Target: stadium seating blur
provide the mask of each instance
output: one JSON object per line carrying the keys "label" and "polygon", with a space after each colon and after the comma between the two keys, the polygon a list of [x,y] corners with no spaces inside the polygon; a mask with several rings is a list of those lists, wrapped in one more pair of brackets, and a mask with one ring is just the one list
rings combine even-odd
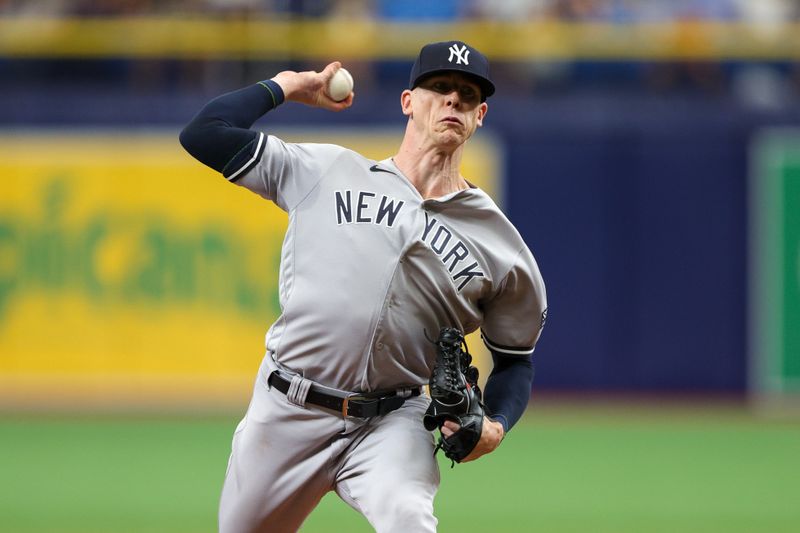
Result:
{"label": "stadium seating blur", "polygon": [[[89,27],[89,20],[146,20],[140,31],[155,31],[152,19],[217,21],[221,24],[195,30],[188,36],[197,43],[206,39],[222,43],[245,21],[303,23],[324,20],[336,25],[331,34],[339,40],[353,23],[427,26],[434,29],[428,35],[472,34],[500,25],[525,25],[525,31],[545,34],[527,50],[502,40],[503,32],[492,33],[482,42],[493,59],[494,74],[505,98],[595,93],[611,97],[624,92],[624,99],[645,95],[709,96],[734,99],[749,107],[774,108],[789,105],[800,97],[800,72],[792,47],[798,39],[790,37],[800,14],[798,4],[789,0],[681,0],[514,0],[428,1],[350,0],[177,0],[167,1],[127,0],[97,1],[59,0],[32,2],[6,0],[0,3],[0,15],[7,26],[22,18],[46,21],[21,40],[36,43],[28,48],[9,31],[0,41],[0,88],[30,105],[11,105],[5,120],[25,122],[57,121],[60,114],[36,111],[47,104],[37,99],[56,83],[63,94],[106,92],[111,88],[135,109],[129,114],[144,122],[181,122],[188,107],[162,104],[155,113],[146,113],[152,106],[137,107],[133,95],[160,93],[158,101],[181,100],[198,92],[209,94],[255,80],[284,68],[318,68],[326,62],[318,53],[311,60],[301,50],[308,44],[299,41],[254,55],[241,48],[222,55],[225,45],[183,47],[162,39],[147,51],[107,45],[115,37]],[[396,91],[404,81],[411,49],[373,41],[375,50],[361,53],[357,67],[360,86]],[[79,23],[77,31],[99,31],[94,50],[59,39],[59,20],[65,25]],[[103,120],[89,110],[74,105],[76,114],[62,117],[67,121]],[[28,109],[32,117],[14,108]]]}

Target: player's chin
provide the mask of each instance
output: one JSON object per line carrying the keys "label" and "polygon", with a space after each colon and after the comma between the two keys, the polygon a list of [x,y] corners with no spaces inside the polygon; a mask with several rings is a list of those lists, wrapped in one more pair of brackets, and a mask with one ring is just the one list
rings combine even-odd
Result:
{"label": "player's chin", "polygon": [[440,132],[437,136],[437,141],[440,146],[444,148],[456,148],[464,143],[468,138],[466,132],[454,129],[447,129]]}

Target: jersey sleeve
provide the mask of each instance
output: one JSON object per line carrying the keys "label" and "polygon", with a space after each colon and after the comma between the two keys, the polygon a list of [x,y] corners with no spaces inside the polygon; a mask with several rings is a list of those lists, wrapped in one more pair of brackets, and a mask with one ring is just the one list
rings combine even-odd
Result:
{"label": "jersey sleeve", "polygon": [[533,351],[543,328],[547,313],[547,305],[545,287],[536,261],[528,248],[524,247],[518,254],[514,263],[502,281],[499,289],[491,300],[484,305],[484,320],[481,330],[483,340],[489,349],[500,354],[515,356],[529,356]]}
{"label": "jersey sleeve", "polygon": [[238,185],[242,186],[277,204],[284,211],[291,211],[314,189],[328,172],[338,157],[344,153],[345,149],[337,145],[305,143],[299,144],[285,142],[275,136],[259,133],[256,143],[257,147],[253,155],[254,161],[244,167],[250,167],[233,181]]}

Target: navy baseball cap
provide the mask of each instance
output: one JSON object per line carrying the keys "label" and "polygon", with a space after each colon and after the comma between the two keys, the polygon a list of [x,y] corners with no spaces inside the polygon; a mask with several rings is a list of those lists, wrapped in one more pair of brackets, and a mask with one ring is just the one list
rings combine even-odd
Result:
{"label": "navy baseball cap", "polygon": [[495,92],[495,87],[489,76],[489,63],[487,57],[476,49],[461,41],[447,41],[427,44],[420,51],[411,71],[409,88],[414,90],[425,77],[440,72],[461,72],[471,76],[481,88],[482,97],[480,101],[484,101]]}

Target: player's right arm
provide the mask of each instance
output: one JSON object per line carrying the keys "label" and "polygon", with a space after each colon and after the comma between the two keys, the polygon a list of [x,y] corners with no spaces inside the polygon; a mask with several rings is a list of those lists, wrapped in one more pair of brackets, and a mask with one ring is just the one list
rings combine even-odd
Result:
{"label": "player's right arm", "polygon": [[332,111],[341,111],[351,106],[354,96],[352,92],[345,100],[338,102],[332,100],[325,90],[332,76],[342,67],[339,61],[328,64],[321,72],[308,71],[304,72],[284,71],[277,74],[272,80],[280,86],[287,101],[293,101],[314,107],[318,107]]}
{"label": "player's right arm", "polygon": [[223,174],[229,180],[234,181],[248,172],[258,161],[266,143],[263,134],[250,129],[256,120],[285,101],[293,101],[334,111],[340,111],[352,105],[353,93],[341,102],[335,102],[326,94],[325,87],[332,76],[341,66],[339,62],[333,62],[320,72],[301,72],[285,71],[268,80],[217,97],[204,106],[180,134],[180,142],[189,153],[201,162]]}

